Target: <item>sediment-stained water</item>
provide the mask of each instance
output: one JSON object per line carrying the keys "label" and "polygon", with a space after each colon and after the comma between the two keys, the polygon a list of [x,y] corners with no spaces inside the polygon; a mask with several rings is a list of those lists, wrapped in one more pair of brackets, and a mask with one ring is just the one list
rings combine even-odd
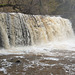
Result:
{"label": "sediment-stained water", "polygon": [[[0,55],[0,75],[75,75],[75,51],[71,51],[63,50],[64,51],[58,50],[53,50],[53,52],[52,50],[50,54],[52,55],[49,56],[41,54],[42,55],[30,54],[23,54],[15,55],[17,54],[13,55],[14,54],[8,55]],[[54,53],[56,54],[53,54]]]}

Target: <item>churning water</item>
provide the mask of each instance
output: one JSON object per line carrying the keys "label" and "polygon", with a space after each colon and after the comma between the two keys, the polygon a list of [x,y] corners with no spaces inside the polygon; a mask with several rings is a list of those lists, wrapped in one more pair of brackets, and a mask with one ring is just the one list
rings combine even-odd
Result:
{"label": "churning water", "polygon": [[[71,23],[68,19],[63,18],[59,17],[55,17],[55,16],[52,17],[48,15],[29,15],[18,13],[0,13],[0,46],[1,48],[5,48],[8,50],[3,49],[5,50],[0,50],[0,54],[1,52],[3,53],[7,52],[8,53],[22,53],[27,52],[27,53],[29,52],[36,53],[40,52],[38,53],[43,53],[48,51],[56,49],[61,50],[74,50],[74,42],[75,44],[74,38],[74,34]],[[5,52],[2,52],[3,51]]]}
{"label": "churning water", "polygon": [[[75,38],[71,22],[67,19],[63,18],[59,16],[55,17],[56,16],[42,15],[29,15],[18,13],[0,13],[0,49],[0,60],[1,58],[0,65],[0,71],[4,72],[0,74],[5,75],[3,74],[12,75],[14,74],[17,75],[39,75],[74,75],[75,73],[75,54]],[[14,68],[15,64],[17,65],[19,65]],[[18,67],[21,67],[20,71]],[[35,69],[36,71],[36,72],[34,71]],[[13,69],[16,68],[15,70]],[[16,63],[19,63],[17,64]]]}

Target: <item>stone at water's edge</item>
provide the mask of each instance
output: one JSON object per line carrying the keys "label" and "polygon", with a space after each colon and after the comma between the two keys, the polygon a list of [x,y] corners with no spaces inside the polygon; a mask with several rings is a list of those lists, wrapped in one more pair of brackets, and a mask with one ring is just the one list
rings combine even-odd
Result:
{"label": "stone at water's edge", "polygon": [[44,43],[52,42],[53,41],[57,41],[66,40],[73,37],[74,36],[74,32],[73,31],[72,26],[69,20],[64,18],[58,17],[52,16],[54,17],[52,17],[48,15],[30,15],[18,13],[0,13],[0,32],[1,30],[0,34],[1,34],[0,38],[1,44],[0,46],[4,46],[2,47],[7,48],[10,46],[25,46],[32,45],[36,44],[36,45]]}

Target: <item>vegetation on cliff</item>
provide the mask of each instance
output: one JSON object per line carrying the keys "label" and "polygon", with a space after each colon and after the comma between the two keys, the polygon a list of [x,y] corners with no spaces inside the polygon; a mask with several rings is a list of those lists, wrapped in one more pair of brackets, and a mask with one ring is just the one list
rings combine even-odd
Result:
{"label": "vegetation on cliff", "polygon": [[5,12],[20,12],[30,14],[51,14],[56,10],[60,3],[60,0],[0,0],[0,11]]}

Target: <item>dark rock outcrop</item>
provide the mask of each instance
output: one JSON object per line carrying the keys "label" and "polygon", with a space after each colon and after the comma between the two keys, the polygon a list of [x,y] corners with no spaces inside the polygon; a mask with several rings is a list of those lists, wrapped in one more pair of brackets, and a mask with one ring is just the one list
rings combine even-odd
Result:
{"label": "dark rock outcrop", "polygon": [[75,0],[0,0],[0,11],[3,12],[21,12],[27,14],[61,14],[70,13],[67,11],[74,11],[75,5]]}

